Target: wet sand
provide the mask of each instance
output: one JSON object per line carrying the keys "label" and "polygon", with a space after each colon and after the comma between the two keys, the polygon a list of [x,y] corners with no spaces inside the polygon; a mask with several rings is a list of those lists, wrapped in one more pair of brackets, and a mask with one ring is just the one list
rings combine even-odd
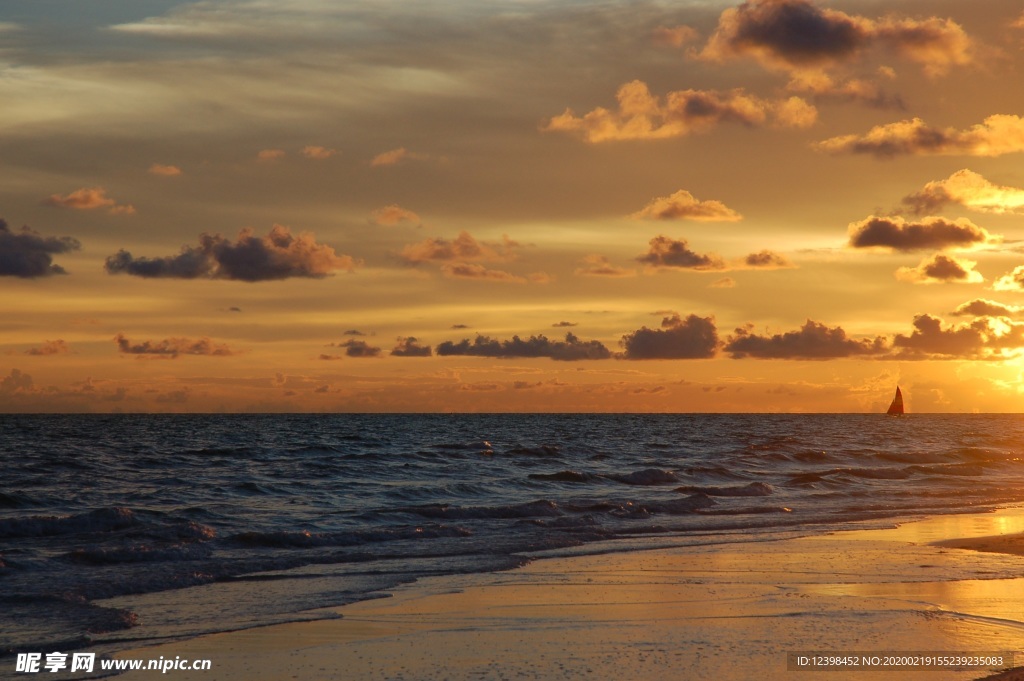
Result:
{"label": "wet sand", "polygon": [[[821,673],[789,669],[791,653],[991,653],[1024,649],[1024,509],[1013,509],[992,514],[943,516],[890,529],[844,532],[833,535],[540,559],[510,572],[426,579],[395,590],[391,597],[333,609],[342,619],[281,625],[210,636],[118,654],[118,658],[209,658],[212,671],[169,671],[165,677],[178,680],[383,679],[405,680],[552,679],[813,679]],[[989,676],[996,668],[918,671],[911,678],[966,681]],[[908,671],[829,671],[827,679],[905,678]],[[121,675],[125,681],[154,678],[152,670]]]}

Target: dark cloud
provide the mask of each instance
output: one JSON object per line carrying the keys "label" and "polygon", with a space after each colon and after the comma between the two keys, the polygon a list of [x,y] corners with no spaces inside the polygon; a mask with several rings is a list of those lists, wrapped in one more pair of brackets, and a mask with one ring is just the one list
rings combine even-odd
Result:
{"label": "dark cloud", "polygon": [[637,261],[653,267],[663,267],[705,270],[720,270],[725,268],[725,263],[716,255],[703,255],[690,250],[686,240],[674,240],[668,237],[660,235],[650,240],[650,247],[648,253],[637,257]]}
{"label": "dark cloud", "polygon": [[916,215],[926,215],[937,212],[947,205],[953,203],[955,199],[949,190],[941,182],[929,182],[922,190],[906,196],[900,202],[906,206]]}
{"label": "dark cloud", "polygon": [[937,254],[914,268],[904,267],[896,271],[897,278],[914,283],[980,283],[984,281],[982,275],[974,269],[976,262],[956,258],[942,254]]}
{"label": "dark cloud", "polygon": [[849,62],[870,47],[880,46],[920,64],[929,75],[942,75],[952,66],[972,62],[972,42],[961,27],[951,20],[932,17],[921,19],[901,19],[890,16],[878,21],[818,6],[806,0],[749,0],[739,6],[725,10],[720,17],[718,26],[700,53],[701,58],[716,60],[741,56],[751,56],[767,67],[801,71],[819,70],[840,63]]}
{"label": "dark cloud", "polygon": [[1005,291],[1024,291],[1024,266],[1016,266],[1013,270],[994,281],[992,287],[994,290]]}
{"label": "dark cloud", "polygon": [[[876,108],[906,110],[906,104],[899,95],[887,93],[878,83],[861,78],[835,79],[822,71],[816,70],[808,72],[796,72],[786,88],[792,92],[813,96],[815,102],[827,101],[838,102],[858,102]],[[885,77],[896,77],[891,70],[883,69],[879,71]]]}
{"label": "dark cloud", "polygon": [[584,265],[575,270],[574,274],[578,276],[607,277],[632,277],[636,275],[636,271],[631,268],[624,268],[613,265],[606,256],[598,254],[589,254],[583,258]]}
{"label": "dark cloud", "polygon": [[963,155],[991,157],[1024,151],[1024,118],[1014,115],[997,114],[986,118],[983,122],[965,130],[930,126],[918,118],[877,126],[862,136],[848,135],[831,138],[815,144],[818,150],[833,153],[852,153],[871,154],[880,158],[892,158],[898,155]]}
{"label": "dark cloud", "polygon": [[515,275],[503,270],[490,269],[478,263],[446,263],[441,266],[441,272],[445,277],[453,279],[466,279],[493,282],[523,284],[527,282],[527,278]]}
{"label": "dark cloud", "polygon": [[705,57],[717,59],[728,56],[749,54],[779,61],[791,66],[813,66],[849,58],[865,47],[870,37],[870,28],[863,19],[837,11],[819,8],[803,0],[752,0],[722,12],[717,29],[702,52]]}
{"label": "dark cloud", "polygon": [[918,221],[910,222],[901,217],[880,217],[872,216],[859,222],[853,223],[849,226],[850,238],[849,245],[854,248],[886,248],[899,251],[908,251],[930,249],[968,248],[983,245],[996,239],[984,229],[966,219],[948,220],[938,217],[924,218]]}
{"label": "dark cloud", "polygon": [[765,359],[792,359],[819,360],[858,356],[882,355],[889,349],[884,338],[854,340],[840,327],[830,328],[820,323],[808,320],[800,330],[767,336],[752,333],[751,327],[739,328],[726,342],[724,349],[734,360],[749,357]]}
{"label": "dark cloud", "polygon": [[599,340],[583,341],[571,333],[567,333],[564,341],[553,341],[542,335],[532,336],[525,340],[516,335],[510,340],[501,340],[479,335],[472,341],[465,339],[459,342],[446,341],[437,346],[436,351],[439,356],[464,355],[503,358],[537,358],[544,357],[562,361],[591,360],[608,359],[613,355]]}
{"label": "dark cloud", "polygon": [[621,344],[624,349],[623,358],[635,360],[654,359],[690,359],[709,358],[714,356],[719,343],[716,327],[712,318],[702,318],[692,314],[682,320],[679,315],[675,314],[662,320],[661,329],[651,329],[644,327],[622,337]]}
{"label": "dark cloud", "polygon": [[40,346],[26,350],[24,354],[36,356],[46,356],[62,354],[66,354],[71,351],[68,345],[64,340],[59,339],[52,341],[48,340]]}
{"label": "dark cloud", "polygon": [[275,224],[266,237],[256,237],[251,229],[243,229],[234,243],[220,235],[200,234],[198,246],[184,246],[178,255],[154,258],[135,258],[124,249],[106,259],[105,269],[111,274],[126,274],[147,278],[177,278],[188,279],[203,278],[236,280],[252,282],[284,279],[294,277],[322,278],[339,269],[353,270],[357,263],[351,256],[337,255],[331,246],[316,243],[312,234],[306,233],[293,236],[288,227]]}
{"label": "dark cloud", "polygon": [[574,327],[578,325],[576,322],[561,321],[556,323],[552,324],[553,327],[558,328]]}
{"label": "dark cloud", "polygon": [[748,267],[762,269],[780,269],[793,267],[792,264],[782,255],[769,250],[763,250],[756,253],[752,253],[746,256],[743,263]]}
{"label": "dark cloud", "polygon": [[425,346],[419,345],[417,337],[403,337],[398,339],[398,343],[391,351],[390,355],[401,357],[427,357],[433,355],[430,346]]}
{"label": "dark cloud", "polygon": [[952,202],[976,211],[999,214],[1017,214],[1024,213],[1024,189],[1016,187],[996,185],[977,173],[965,168],[954,173],[947,179],[928,182],[921,190],[903,198],[902,203],[907,206],[916,214],[934,213]]}
{"label": "dark cloud", "polygon": [[52,255],[81,249],[80,241],[70,237],[44,237],[25,226],[17,233],[12,232],[5,220],[0,219],[0,276],[13,276],[23,278],[31,278],[68,273],[63,268],[52,263]]}
{"label": "dark cloud", "polygon": [[370,346],[367,342],[360,340],[352,339],[337,345],[337,347],[345,348],[345,352],[346,356],[356,358],[371,358],[380,356],[382,349],[379,347]]}
{"label": "dark cloud", "polygon": [[367,334],[359,330],[355,329],[351,329],[344,331],[342,335],[351,336],[366,336]]}
{"label": "dark cloud", "polygon": [[590,143],[602,143],[619,140],[664,139],[683,136],[710,129],[725,121],[751,127],[762,126],[769,122],[782,127],[807,128],[817,121],[817,109],[799,97],[766,100],[738,89],[726,92],[690,89],[670,92],[663,98],[652,94],[647,84],[638,79],[621,86],[616,95],[618,102],[617,111],[599,107],[579,117],[570,109],[550,119],[542,130],[548,132],[564,132],[576,135]]}
{"label": "dark cloud", "polygon": [[966,280],[971,272],[963,266],[960,261],[945,255],[938,254],[929,261],[923,264],[922,273],[929,278],[941,280]]}
{"label": "dark cloud", "polygon": [[899,352],[900,357],[914,359],[941,358],[956,358],[973,359],[1002,358],[999,349],[1024,345],[1024,325],[1014,325],[1005,333],[998,333],[986,316],[965,326],[942,329],[942,319],[927,313],[913,317],[913,331],[908,337],[898,333],[893,340],[893,345]]}
{"label": "dark cloud", "polygon": [[124,334],[119,333],[114,339],[120,353],[173,359],[183,355],[230,356],[238,353],[224,344],[218,344],[207,338],[194,339],[182,338],[171,338],[162,340],[158,342],[148,341],[133,344]]}
{"label": "dark cloud", "polygon": [[28,374],[23,373],[20,369],[14,368],[7,376],[0,380],[0,393],[4,393],[8,394],[18,392],[28,392],[32,390],[34,385],[32,377]]}
{"label": "dark cloud", "polygon": [[1017,306],[1008,305],[987,299],[975,299],[961,305],[951,313],[955,316],[969,316],[982,317],[986,316],[1001,317],[1012,317],[1020,315],[1024,308]]}
{"label": "dark cloud", "polygon": [[417,264],[427,262],[440,262],[501,261],[515,259],[515,249],[521,245],[505,235],[501,244],[496,244],[479,241],[466,231],[461,231],[455,239],[450,240],[439,237],[430,237],[421,242],[405,246],[398,256],[409,264]]}
{"label": "dark cloud", "polygon": [[455,330],[467,329],[471,327],[470,326],[465,324],[454,324],[450,326],[450,329]]}

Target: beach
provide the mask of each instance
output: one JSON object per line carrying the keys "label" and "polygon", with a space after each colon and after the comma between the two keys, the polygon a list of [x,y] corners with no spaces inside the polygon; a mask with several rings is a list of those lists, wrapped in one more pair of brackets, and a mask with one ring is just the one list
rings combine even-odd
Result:
{"label": "beach", "polygon": [[[390,591],[391,596],[331,609],[336,619],[279,625],[213,635],[120,653],[118,659],[210,659],[210,671],[170,671],[167,678],[233,681],[237,679],[611,679],[615,678],[696,679],[816,678],[819,673],[791,669],[792,654],[849,655],[991,655],[1024,650],[1024,559],[1021,554],[1024,509],[1006,509],[992,513],[939,516],[894,527],[762,541],[742,541],[619,552],[612,541],[586,556],[537,557],[525,567],[497,573],[426,578]],[[999,668],[924,670],[914,678],[961,680],[984,678]],[[905,670],[829,671],[827,679],[904,678]],[[154,678],[145,671],[122,675],[125,681]]]}

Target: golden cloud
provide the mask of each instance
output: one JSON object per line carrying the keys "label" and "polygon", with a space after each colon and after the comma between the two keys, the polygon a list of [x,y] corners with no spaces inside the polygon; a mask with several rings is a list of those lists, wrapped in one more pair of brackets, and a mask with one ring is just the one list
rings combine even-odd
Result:
{"label": "golden cloud", "polygon": [[630,140],[662,139],[685,136],[695,132],[707,130],[722,122],[733,122],[751,126],[759,126],[771,121],[783,127],[807,127],[815,122],[818,113],[814,107],[798,97],[779,100],[768,100],[746,93],[741,89],[724,92],[689,89],[667,93],[664,104],[660,97],[652,95],[646,83],[635,80],[621,86],[616,95],[618,109],[614,111],[600,107],[578,118],[571,109],[550,119],[541,130],[547,132],[564,132],[577,135],[589,143]]}
{"label": "golden cloud", "polygon": [[679,190],[669,196],[652,199],[644,208],[629,217],[636,219],[677,220],[686,219],[700,221],[738,221],[742,219],[741,215],[718,200],[710,200],[702,201],[697,199],[689,192],[685,190]]}
{"label": "golden cloud", "polygon": [[983,122],[965,130],[958,130],[954,128],[936,128],[917,118],[876,126],[863,135],[848,135],[831,138],[814,145],[816,149],[831,153],[860,153],[871,154],[881,158],[890,158],[900,155],[962,155],[992,157],[1024,151],[1024,118],[1016,115],[997,114],[987,117]]}

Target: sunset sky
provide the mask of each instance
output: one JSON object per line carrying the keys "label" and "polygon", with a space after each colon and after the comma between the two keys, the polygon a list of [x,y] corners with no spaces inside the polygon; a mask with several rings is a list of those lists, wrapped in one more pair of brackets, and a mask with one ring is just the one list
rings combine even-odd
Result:
{"label": "sunset sky", "polygon": [[912,411],[1023,411],[1024,403],[1024,14],[1019,0],[725,1],[439,0],[204,0],[7,0],[0,5],[0,411],[884,411],[898,382]]}

